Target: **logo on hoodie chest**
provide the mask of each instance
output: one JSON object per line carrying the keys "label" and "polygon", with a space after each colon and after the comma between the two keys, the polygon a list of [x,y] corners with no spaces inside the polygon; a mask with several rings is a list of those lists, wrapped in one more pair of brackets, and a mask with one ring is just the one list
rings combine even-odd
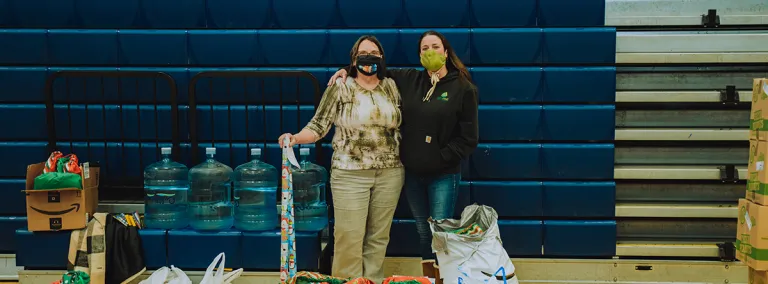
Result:
{"label": "logo on hoodie chest", "polygon": [[447,92],[443,92],[437,99],[441,101],[448,101],[449,99],[448,94]]}

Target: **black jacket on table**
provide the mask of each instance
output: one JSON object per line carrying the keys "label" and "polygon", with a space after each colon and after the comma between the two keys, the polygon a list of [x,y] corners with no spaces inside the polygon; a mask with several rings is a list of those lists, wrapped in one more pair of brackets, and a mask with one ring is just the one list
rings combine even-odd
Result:
{"label": "black jacket on table", "polygon": [[387,76],[395,81],[402,98],[401,105],[403,121],[401,127],[402,140],[400,144],[400,155],[406,171],[424,175],[433,175],[459,173],[462,160],[467,159],[478,145],[478,90],[470,81],[461,79],[458,72],[449,67],[449,73],[438,82],[435,90],[428,101],[422,101],[431,87],[430,77],[426,70],[387,68]]}

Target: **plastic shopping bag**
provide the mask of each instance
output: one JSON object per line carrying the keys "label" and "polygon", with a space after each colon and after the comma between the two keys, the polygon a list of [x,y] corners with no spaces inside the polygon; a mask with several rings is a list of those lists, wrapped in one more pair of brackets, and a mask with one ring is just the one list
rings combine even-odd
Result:
{"label": "plastic shopping bag", "polygon": [[[498,215],[494,209],[488,206],[476,205],[470,205],[463,210],[460,220],[450,219],[436,221],[431,219],[429,221],[433,236],[432,248],[436,253],[440,266],[440,274],[445,284],[458,284],[461,277],[462,284],[499,284],[504,283],[517,284],[517,277],[514,276],[515,268],[501,242],[498,225]],[[500,272],[504,275],[496,275]]]}
{"label": "plastic shopping bag", "polygon": [[[242,268],[233,271],[228,273],[224,274],[225,266],[225,253],[220,253],[207,268],[203,278],[199,284],[224,284],[231,283],[235,279],[236,279],[242,274],[243,270]],[[214,272],[217,262],[219,265],[215,272]]]}
{"label": "plastic shopping bag", "polygon": [[517,277],[514,273],[508,275],[504,267],[499,268],[494,275],[483,272],[481,276],[475,275],[470,275],[470,273],[460,267],[459,270],[458,284],[481,284],[494,283],[515,284],[519,284]]}
{"label": "plastic shopping bag", "polygon": [[192,281],[188,277],[181,269],[171,266],[170,268],[166,267],[163,267],[157,270],[148,278],[138,283],[140,284],[192,284]]}

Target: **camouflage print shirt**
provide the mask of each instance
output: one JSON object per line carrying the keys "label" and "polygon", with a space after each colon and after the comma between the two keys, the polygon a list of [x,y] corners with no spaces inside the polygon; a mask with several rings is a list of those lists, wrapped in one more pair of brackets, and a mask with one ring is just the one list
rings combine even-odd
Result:
{"label": "camouflage print shirt", "polygon": [[388,78],[381,80],[373,90],[369,90],[362,87],[349,76],[343,83],[340,79],[326,90],[314,116],[305,128],[314,133],[317,139],[323,137],[329,132],[331,125],[335,125],[335,132],[332,142],[333,149],[332,168],[348,170],[375,169],[402,167],[399,155],[399,145],[400,135],[399,128],[401,124],[400,95],[394,81]]}

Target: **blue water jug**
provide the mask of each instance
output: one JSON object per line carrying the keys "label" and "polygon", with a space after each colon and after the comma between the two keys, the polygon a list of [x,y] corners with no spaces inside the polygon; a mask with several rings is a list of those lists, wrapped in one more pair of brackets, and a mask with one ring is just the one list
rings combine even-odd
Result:
{"label": "blue water jug", "polygon": [[310,153],[308,148],[300,148],[300,169],[293,169],[292,176],[293,180],[294,200],[295,228],[298,231],[319,231],[324,229],[328,224],[328,211],[325,197],[326,185],[328,178],[328,173],[326,169],[316,164],[310,162],[309,155]]}
{"label": "blue water jug", "polygon": [[171,148],[165,147],[161,149],[162,159],[146,167],[144,171],[145,205],[145,211],[144,222],[148,228],[165,229],[178,229],[188,226],[187,209],[187,197],[189,189],[188,175],[189,171],[186,165],[175,162],[171,159]]}
{"label": "blue water jug", "polygon": [[248,162],[237,167],[234,171],[232,179],[234,186],[235,214],[235,227],[243,231],[265,231],[275,229],[278,225],[277,196],[279,175],[277,169],[273,166],[261,161],[261,148],[253,148],[251,152],[252,161]]}
{"label": "blue water jug", "polygon": [[228,166],[220,162],[215,159],[216,148],[206,148],[207,160],[189,170],[189,176],[190,185],[189,200],[189,210],[190,225],[193,229],[204,231],[230,229],[233,225],[233,206],[231,200],[231,177],[233,170]]}

